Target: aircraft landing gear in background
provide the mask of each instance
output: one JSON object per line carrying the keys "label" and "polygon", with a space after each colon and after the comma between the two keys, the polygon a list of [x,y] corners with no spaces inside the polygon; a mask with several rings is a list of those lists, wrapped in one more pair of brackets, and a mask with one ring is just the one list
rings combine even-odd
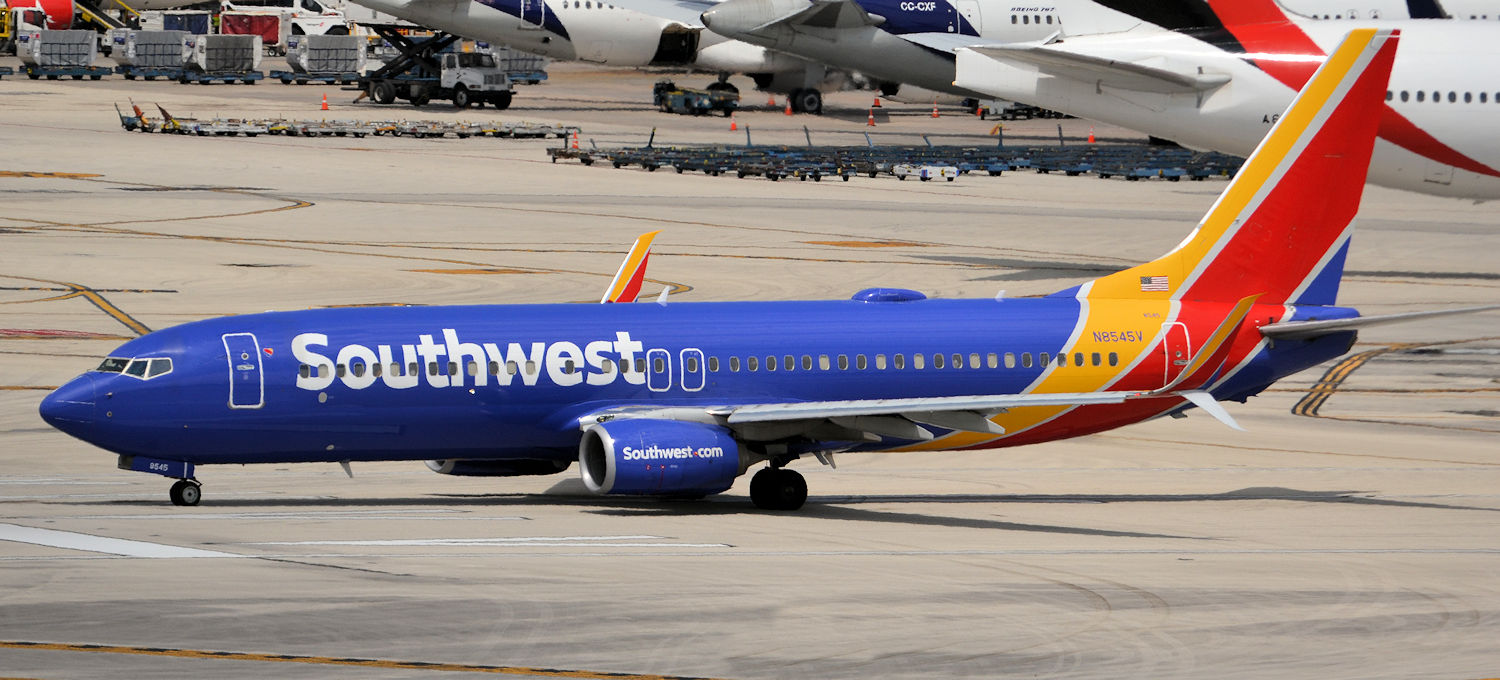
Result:
{"label": "aircraft landing gear in background", "polygon": [[821,114],[822,110],[822,99],[821,92],[815,88],[795,89],[790,95],[791,106],[794,112]]}
{"label": "aircraft landing gear in background", "polygon": [[798,510],[804,505],[807,495],[807,485],[801,473],[788,469],[767,467],[757,472],[752,478],[750,486],[750,495],[756,507],[766,510]]}
{"label": "aircraft landing gear in background", "polygon": [[169,495],[172,503],[177,506],[197,506],[202,497],[201,485],[198,481],[191,479],[182,479],[174,483],[170,489]]}
{"label": "aircraft landing gear in background", "polygon": [[706,89],[711,92],[726,91],[735,94],[739,94],[738,88],[733,84],[721,79],[707,85]]}

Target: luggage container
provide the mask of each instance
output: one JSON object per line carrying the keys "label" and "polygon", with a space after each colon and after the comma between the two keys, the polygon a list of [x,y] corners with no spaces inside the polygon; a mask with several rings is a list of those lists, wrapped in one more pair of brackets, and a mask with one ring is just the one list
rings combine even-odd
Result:
{"label": "luggage container", "polygon": [[89,68],[97,57],[97,33],[90,30],[34,30],[17,36],[17,55],[24,64],[45,68]]}
{"label": "luggage container", "polygon": [[175,12],[162,12],[162,29],[170,31],[183,31],[190,34],[199,35],[205,35],[210,33],[211,23],[211,13],[204,11],[175,11]]}
{"label": "luggage container", "polygon": [[185,37],[184,42],[185,66],[187,70],[207,74],[245,74],[259,70],[262,54],[262,43],[259,35],[197,35]]}
{"label": "luggage container", "polygon": [[365,68],[365,39],[358,36],[340,35],[305,35],[288,38],[286,60],[293,72],[318,75],[360,73]]}
{"label": "luggage container", "polygon": [[184,65],[185,40],[189,34],[183,31],[152,31],[120,29],[110,31],[109,37],[112,47],[111,58],[121,66],[151,69],[181,69]]}

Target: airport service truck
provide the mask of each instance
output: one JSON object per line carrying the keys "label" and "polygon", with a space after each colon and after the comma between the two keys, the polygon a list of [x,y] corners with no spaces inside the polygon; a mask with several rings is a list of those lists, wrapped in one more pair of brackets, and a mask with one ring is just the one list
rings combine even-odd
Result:
{"label": "airport service truck", "polygon": [[432,68],[419,64],[409,70],[388,75],[378,71],[365,78],[362,87],[371,99],[380,104],[390,104],[399,99],[408,101],[415,106],[422,106],[434,99],[451,100],[457,109],[487,103],[498,109],[509,108],[513,97],[513,83],[506,69],[499,65],[492,51],[486,49],[470,52],[441,52],[431,56],[438,67],[435,74]]}

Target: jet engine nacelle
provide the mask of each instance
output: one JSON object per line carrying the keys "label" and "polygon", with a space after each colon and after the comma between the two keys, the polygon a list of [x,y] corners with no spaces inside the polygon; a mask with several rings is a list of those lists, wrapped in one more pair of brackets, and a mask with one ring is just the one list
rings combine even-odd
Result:
{"label": "jet engine nacelle", "polygon": [[506,477],[516,476],[549,475],[564,471],[571,466],[572,460],[521,459],[503,460],[480,460],[448,459],[446,460],[429,460],[425,462],[428,468],[440,474],[462,476]]}
{"label": "jet engine nacelle", "polygon": [[643,419],[623,419],[594,425],[584,432],[579,449],[579,457],[582,479],[591,493],[602,494],[695,496],[718,493],[727,490],[744,470],[740,448],[727,429],[714,425],[689,422]]}

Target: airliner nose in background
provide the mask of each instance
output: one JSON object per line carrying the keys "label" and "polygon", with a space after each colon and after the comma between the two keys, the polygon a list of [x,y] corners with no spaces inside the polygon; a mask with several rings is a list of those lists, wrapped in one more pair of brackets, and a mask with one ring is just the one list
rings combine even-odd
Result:
{"label": "airliner nose in background", "polygon": [[439,473],[497,476],[556,473],[579,461],[584,483],[595,493],[692,497],[723,492],[754,465],[749,495],[763,509],[796,509],[806,500],[806,483],[789,465],[808,456],[826,462],[846,452],[1004,447],[1090,434],[1195,407],[1232,426],[1222,401],[1245,401],[1279,379],[1347,352],[1359,326],[1453,312],[1363,318],[1334,302],[1363,185],[1397,40],[1393,33],[1357,29],[1334,51],[1186,241],[1159,259],[1042,298],[935,300],[911,290],[869,288],[844,301],[628,304],[638,290],[652,235],[637,242],[601,305],[537,305],[319,309],[213,318],[158,331],[122,344],[104,362],[43,400],[42,418],[75,437],[119,455],[119,467],[177,478],[171,496],[178,505],[198,503],[195,465],[425,459]]}

